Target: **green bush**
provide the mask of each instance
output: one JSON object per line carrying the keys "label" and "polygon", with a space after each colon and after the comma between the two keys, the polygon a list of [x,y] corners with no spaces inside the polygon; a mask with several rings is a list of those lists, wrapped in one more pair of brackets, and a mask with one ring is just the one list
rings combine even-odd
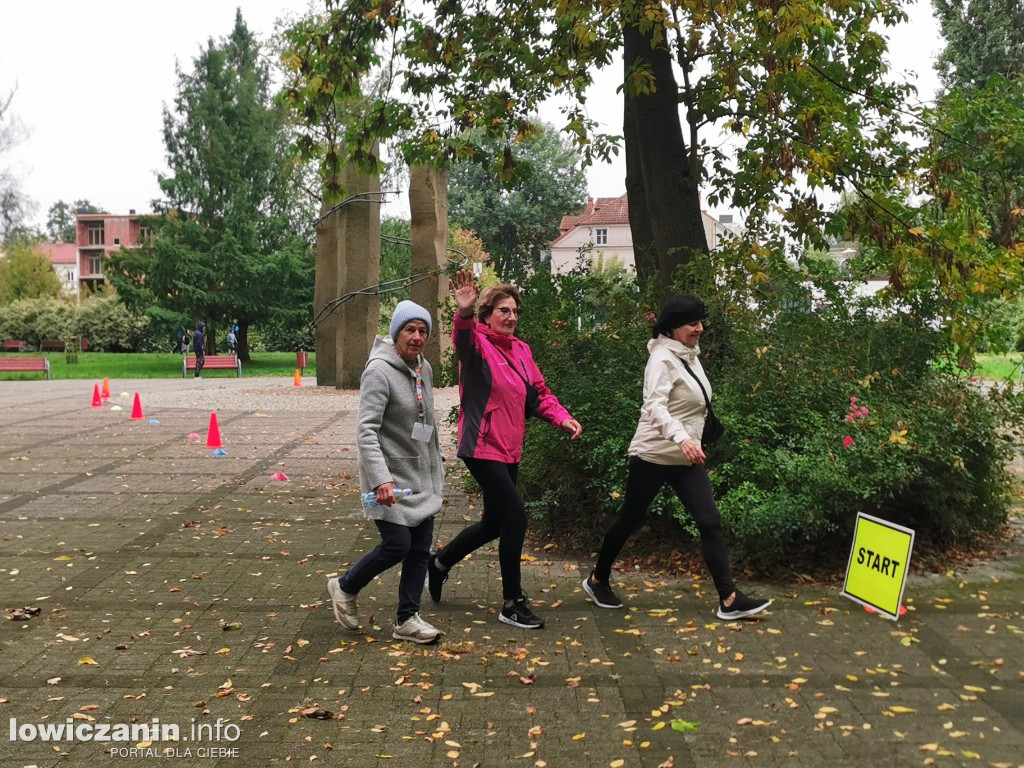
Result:
{"label": "green bush", "polygon": [[131,314],[115,296],[96,296],[82,303],[78,310],[77,327],[79,335],[88,339],[90,351],[123,352],[138,351],[146,342],[149,317]]}
{"label": "green bush", "polygon": [[[709,470],[734,554],[764,568],[804,561],[844,564],[856,513],[866,512],[915,529],[921,542],[959,542],[976,532],[997,530],[1006,520],[1010,479],[1006,467],[1014,449],[1010,427],[1021,423],[1021,400],[1007,391],[983,390],[975,383],[938,370],[934,363],[947,353],[947,340],[922,311],[889,316],[854,301],[834,285],[812,303],[806,286],[780,273],[756,303],[749,295],[723,289],[706,298],[710,311],[701,357],[712,381],[717,412],[729,429],[724,439],[709,450]],[[620,505],[625,482],[626,452],[639,415],[650,317],[658,308],[642,298],[627,276],[575,274],[562,277],[536,275],[523,286],[524,314],[518,334],[529,342],[551,388],[586,430],[578,443],[535,419],[528,428],[520,481],[531,514],[545,526],[587,534],[594,544]],[[697,533],[681,505],[667,490],[655,502],[651,511],[668,510],[693,533]]]}
{"label": "green bush", "polygon": [[77,309],[75,305],[59,299],[49,298],[36,298],[16,301],[0,308],[0,338],[25,340],[30,349],[38,349],[41,339],[67,339],[74,334],[77,317]]}

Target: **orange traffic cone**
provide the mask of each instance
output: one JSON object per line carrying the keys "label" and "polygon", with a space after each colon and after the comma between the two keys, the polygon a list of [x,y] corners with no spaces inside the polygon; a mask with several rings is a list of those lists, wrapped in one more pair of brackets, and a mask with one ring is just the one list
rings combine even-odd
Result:
{"label": "orange traffic cone", "polygon": [[132,420],[141,420],[144,418],[140,399],[139,393],[135,391],[133,406],[130,418]]}
{"label": "orange traffic cone", "polygon": [[106,400],[111,398],[110,392],[109,379],[110,378],[104,377],[103,384],[101,392],[102,399]]}
{"label": "orange traffic cone", "polygon": [[208,437],[206,445],[206,448],[211,449],[222,448],[222,445],[216,413],[211,413],[208,432]]}
{"label": "orange traffic cone", "polygon": [[102,401],[99,386],[98,384],[94,386],[94,391],[92,400],[91,407],[96,408],[102,407]]}
{"label": "orange traffic cone", "polygon": [[294,377],[294,387],[301,387],[301,373],[300,369],[296,369]]}

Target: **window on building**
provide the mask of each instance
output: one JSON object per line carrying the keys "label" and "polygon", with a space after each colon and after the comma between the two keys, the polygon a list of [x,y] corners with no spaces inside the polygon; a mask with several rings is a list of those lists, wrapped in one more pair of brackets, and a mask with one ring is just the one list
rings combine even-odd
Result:
{"label": "window on building", "polygon": [[140,226],[139,233],[139,243],[147,243],[151,241],[153,237],[153,234],[151,228],[144,226]]}
{"label": "window on building", "polygon": [[595,231],[595,245],[608,245],[608,230],[605,228],[596,228]]}
{"label": "window on building", "polygon": [[105,240],[104,235],[104,222],[92,222],[87,225],[87,245],[104,245]]}
{"label": "window on building", "polygon": [[89,275],[95,275],[102,274],[102,261],[100,255],[89,255]]}

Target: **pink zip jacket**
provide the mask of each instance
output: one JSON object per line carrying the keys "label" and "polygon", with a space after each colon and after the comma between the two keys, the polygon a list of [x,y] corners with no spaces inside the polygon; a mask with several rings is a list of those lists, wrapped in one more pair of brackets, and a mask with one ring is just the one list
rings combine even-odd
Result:
{"label": "pink zip jacket", "polygon": [[529,345],[516,337],[496,333],[473,317],[463,319],[456,311],[452,337],[460,363],[460,405],[458,427],[458,456],[510,463],[520,463],[525,429],[525,410],[526,388],[522,377],[509,368],[509,358],[523,376],[536,388],[540,397],[540,414],[556,427],[572,417],[551,392],[533,358]]}

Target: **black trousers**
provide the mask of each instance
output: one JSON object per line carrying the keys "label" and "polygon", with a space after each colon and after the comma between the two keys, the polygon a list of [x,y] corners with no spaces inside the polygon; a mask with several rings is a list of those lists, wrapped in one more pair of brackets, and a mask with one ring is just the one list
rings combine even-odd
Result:
{"label": "black trousers", "polygon": [[201,374],[201,372],[205,362],[205,354],[199,351],[196,355],[196,361],[195,372],[194,377],[198,378]]}
{"label": "black trousers", "polygon": [[649,505],[665,483],[670,485],[696,523],[699,531],[702,554],[720,597],[724,599],[735,591],[726,550],[719,512],[713,498],[711,484],[705,469],[702,465],[658,465],[631,455],[629,459],[626,488],[622,508],[604,537],[595,569],[595,576],[603,582],[609,579],[612,565],[628,539],[643,524]]}
{"label": "black trousers", "polygon": [[381,520],[374,520],[381,537],[381,543],[361,558],[338,582],[345,593],[356,594],[378,575],[401,562],[402,566],[398,592],[397,622],[401,623],[419,611],[433,536],[433,518],[429,518],[416,526],[411,527]]}
{"label": "black trousers", "polygon": [[467,527],[435,555],[445,568],[450,568],[477,549],[495,539],[499,539],[499,560],[504,600],[515,600],[522,596],[520,561],[527,527],[526,511],[516,485],[519,465],[488,460],[464,458],[465,464],[483,491],[483,511],[480,521]]}

